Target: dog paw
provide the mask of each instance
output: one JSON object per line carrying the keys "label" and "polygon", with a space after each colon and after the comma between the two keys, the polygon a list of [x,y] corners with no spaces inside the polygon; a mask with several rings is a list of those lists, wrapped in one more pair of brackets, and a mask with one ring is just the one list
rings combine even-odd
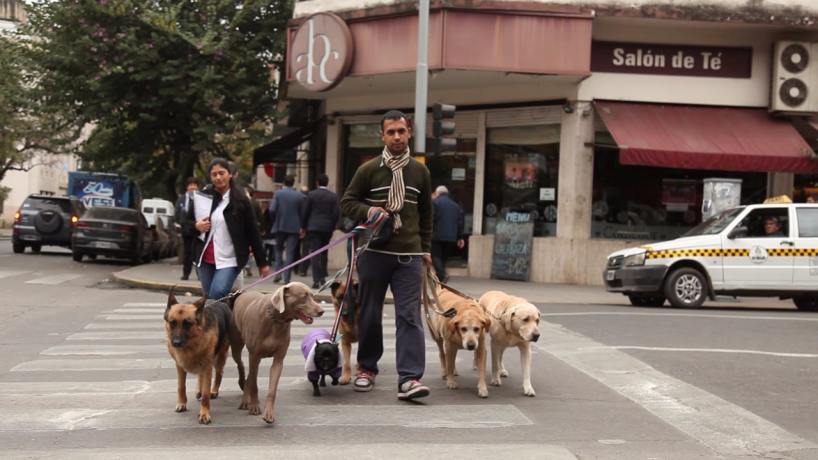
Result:
{"label": "dog paw", "polygon": [[500,372],[500,376],[504,378],[507,378],[509,375],[508,371],[506,369],[502,369]]}
{"label": "dog paw", "polygon": [[210,400],[217,399],[219,394],[218,392],[211,392],[210,395]]}
{"label": "dog paw", "polygon": [[535,395],[535,391],[532,386],[524,386],[523,391],[524,395],[532,397],[536,396]]}
{"label": "dog paw", "polygon": [[480,398],[487,398],[488,396],[488,391],[487,387],[483,386],[482,387],[478,387],[478,394]]}
{"label": "dog paw", "polygon": [[242,400],[240,403],[240,405],[238,407],[239,410],[248,410],[249,406],[249,402]]}
{"label": "dog paw", "polygon": [[265,412],[262,418],[265,422],[269,424],[273,424],[275,420],[274,415],[272,411],[265,411]]}
{"label": "dog paw", "polygon": [[257,405],[249,405],[248,408],[249,415],[257,415],[261,414],[261,411],[259,406]]}
{"label": "dog paw", "polygon": [[448,379],[446,384],[448,389],[457,389],[458,387],[458,385],[456,381],[452,379]]}
{"label": "dog paw", "polygon": [[212,420],[210,414],[205,412],[199,414],[198,420],[200,424],[206,424],[204,425],[210,424]]}
{"label": "dog paw", "polygon": [[490,382],[490,385],[495,386],[501,386],[501,379],[498,377],[493,377]]}
{"label": "dog paw", "polygon": [[177,404],[175,408],[175,412],[183,412],[187,411],[186,404],[187,403],[177,403]]}
{"label": "dog paw", "polygon": [[195,397],[196,397],[197,400],[201,400],[201,392],[197,392]]}
{"label": "dog paw", "polygon": [[452,375],[455,376],[459,376],[459,374],[456,368],[455,370],[454,368],[453,373]]}
{"label": "dog paw", "polygon": [[338,383],[341,385],[346,385],[350,383],[351,379],[351,375],[343,375],[339,378]]}

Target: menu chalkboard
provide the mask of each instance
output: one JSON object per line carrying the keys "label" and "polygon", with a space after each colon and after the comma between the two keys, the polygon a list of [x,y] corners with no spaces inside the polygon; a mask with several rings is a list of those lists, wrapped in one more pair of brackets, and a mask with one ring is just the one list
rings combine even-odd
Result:
{"label": "menu chalkboard", "polygon": [[506,215],[504,220],[497,223],[495,233],[491,274],[492,278],[527,281],[529,277],[534,223],[530,221],[530,215],[526,213],[515,213],[511,212]]}

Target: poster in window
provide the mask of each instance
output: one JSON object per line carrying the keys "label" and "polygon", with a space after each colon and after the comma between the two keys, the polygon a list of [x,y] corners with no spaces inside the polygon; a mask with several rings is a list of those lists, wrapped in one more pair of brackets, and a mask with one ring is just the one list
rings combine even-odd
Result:
{"label": "poster in window", "polygon": [[697,202],[697,193],[698,181],[686,179],[662,179],[662,193],[661,197],[662,203],[669,211],[686,211],[689,206],[694,206]]}
{"label": "poster in window", "polygon": [[506,154],[504,160],[503,206],[509,208],[523,208],[527,206],[535,206],[539,198],[538,177],[541,169],[543,168],[543,158],[539,155],[532,155]]}

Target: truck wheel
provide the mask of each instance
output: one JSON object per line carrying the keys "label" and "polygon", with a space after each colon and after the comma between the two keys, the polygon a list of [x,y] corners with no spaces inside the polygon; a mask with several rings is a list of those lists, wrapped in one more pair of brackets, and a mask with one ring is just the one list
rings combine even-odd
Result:
{"label": "truck wheel", "polygon": [[13,247],[13,253],[18,254],[19,254],[23,253],[25,249],[25,245],[21,242],[13,241],[12,245]]}
{"label": "truck wheel", "polygon": [[32,252],[35,253],[40,253],[41,251],[41,244],[32,244],[31,247]]}
{"label": "truck wheel", "polygon": [[659,307],[663,306],[665,301],[665,297],[659,294],[653,295],[645,295],[629,294],[628,298],[630,302],[633,306],[648,307]]}
{"label": "truck wheel", "polygon": [[72,253],[72,257],[74,261],[78,262],[82,262],[83,256],[83,255],[81,252],[75,251],[73,252]]}
{"label": "truck wheel", "polygon": [[672,306],[677,307],[698,308],[703,304],[707,295],[707,283],[705,277],[696,269],[684,267],[675,270],[666,278],[664,291],[666,297]]}
{"label": "truck wheel", "polygon": [[793,298],[793,302],[799,310],[810,311],[818,311],[818,298],[811,296],[797,296]]}

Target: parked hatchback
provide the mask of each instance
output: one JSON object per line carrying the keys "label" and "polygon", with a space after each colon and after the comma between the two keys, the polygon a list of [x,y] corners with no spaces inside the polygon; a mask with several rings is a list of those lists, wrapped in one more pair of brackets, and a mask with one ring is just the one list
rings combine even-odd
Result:
{"label": "parked hatchback", "polygon": [[98,255],[119,258],[126,258],[135,264],[145,261],[149,261],[153,250],[153,236],[142,213],[134,209],[109,207],[92,207],[87,210],[77,223],[72,240],[72,253],[75,261],[82,261],[83,255],[94,256]]}
{"label": "parked hatchback", "polygon": [[766,296],[792,299],[798,309],[818,311],[818,204],[763,204],[729,209],[707,220],[678,239],[621,250],[609,255],[603,275],[607,290],[626,294],[634,306],[661,306],[666,300],[675,307],[699,307],[707,298],[714,299],[716,295],[749,296]]}
{"label": "parked hatchback", "polygon": [[75,226],[85,209],[81,201],[75,198],[40,195],[29,195],[15,214],[12,237],[13,253],[23,253],[26,247],[30,247],[32,252],[38,253],[44,245],[71,247],[71,236]]}

